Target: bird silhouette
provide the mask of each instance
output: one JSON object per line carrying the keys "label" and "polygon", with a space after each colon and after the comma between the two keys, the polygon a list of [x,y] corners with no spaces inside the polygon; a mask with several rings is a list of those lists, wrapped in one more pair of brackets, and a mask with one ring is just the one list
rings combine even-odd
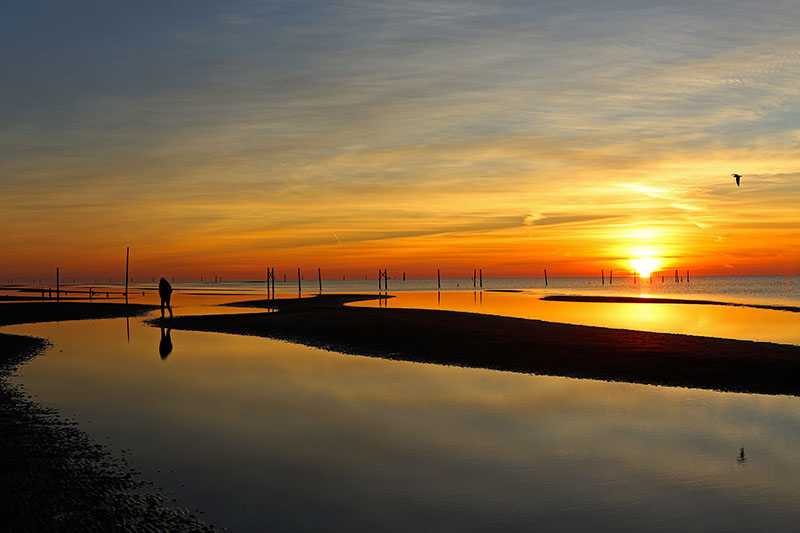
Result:
{"label": "bird silhouette", "polygon": [[738,173],[734,173],[730,175],[735,178],[737,186],[740,186],[740,183],[741,175],[737,174]]}

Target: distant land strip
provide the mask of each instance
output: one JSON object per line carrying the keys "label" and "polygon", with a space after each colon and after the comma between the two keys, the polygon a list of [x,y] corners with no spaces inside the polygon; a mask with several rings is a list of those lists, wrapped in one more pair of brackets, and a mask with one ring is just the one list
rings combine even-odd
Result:
{"label": "distant land strip", "polygon": [[266,300],[262,299],[219,304],[224,307],[240,307],[249,308],[270,309],[282,311],[306,311],[310,309],[340,307],[348,303],[394,298],[394,295],[384,294],[358,294],[337,293],[331,294],[315,295],[303,298],[279,298]]}
{"label": "distant land strip", "polygon": [[594,296],[572,295],[552,295],[541,298],[541,300],[552,301],[579,302],[627,303],[677,304],[708,305],[714,305],[742,307],[793,312],[800,312],[800,307],[787,305],[759,304],[729,302],[708,300],[690,299],[664,298],[643,297],[629,296]]}
{"label": "distant land strip", "polygon": [[[269,337],[345,353],[401,360],[580,378],[585,378],[755,393],[800,395],[800,346],[574,325],[470,313],[430,310],[317,306],[310,297],[306,305],[295,299],[291,312],[256,313],[175,317],[165,322],[173,329],[207,331]],[[149,322],[156,326],[164,323],[156,319]]]}

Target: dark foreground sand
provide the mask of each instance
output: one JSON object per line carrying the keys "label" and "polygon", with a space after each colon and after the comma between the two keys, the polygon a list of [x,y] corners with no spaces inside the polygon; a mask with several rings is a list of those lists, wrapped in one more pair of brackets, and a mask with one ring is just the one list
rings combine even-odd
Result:
{"label": "dark foreground sand", "polygon": [[[214,531],[188,511],[169,507],[167,497],[158,490],[138,479],[122,460],[116,458],[71,423],[61,420],[55,411],[38,405],[5,379],[20,365],[42,352],[48,345],[44,339],[0,333],[0,492],[0,531],[79,531],[96,532],[129,531]],[[48,302],[45,303],[0,304],[0,325],[71,319],[83,319],[141,315],[155,307],[139,305]]]}
{"label": "dark foreground sand", "polygon": [[456,312],[426,310],[316,306],[311,298],[305,306],[297,301],[289,312],[177,317],[169,322],[173,329],[212,331],[278,338],[347,353],[404,360],[541,374],[758,393],[800,395],[800,346],[561,324],[540,321]]}

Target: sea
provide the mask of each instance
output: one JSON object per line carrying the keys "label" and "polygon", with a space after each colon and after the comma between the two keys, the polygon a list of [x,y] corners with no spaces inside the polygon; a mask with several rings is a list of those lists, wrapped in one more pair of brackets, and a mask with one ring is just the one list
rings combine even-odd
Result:
{"label": "sea", "polygon": [[[658,276],[642,278],[624,277],[609,278],[591,277],[510,278],[485,278],[480,280],[469,278],[416,279],[389,278],[379,289],[378,279],[333,280],[303,279],[298,283],[297,279],[275,280],[276,295],[297,296],[298,292],[305,295],[324,293],[432,292],[484,290],[489,291],[516,291],[542,295],[589,295],[652,296],[710,300],[726,302],[772,305],[800,304],[800,276],[698,276],[688,277],[684,274],[679,276]],[[266,284],[265,280],[249,281],[199,282],[178,281],[173,283],[178,291],[193,292],[266,294]],[[135,283],[132,288],[155,289],[154,283]]]}

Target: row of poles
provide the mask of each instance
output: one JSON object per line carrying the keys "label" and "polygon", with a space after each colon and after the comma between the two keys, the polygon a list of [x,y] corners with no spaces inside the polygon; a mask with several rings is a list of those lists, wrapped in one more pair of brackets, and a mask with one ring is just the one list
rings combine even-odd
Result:
{"label": "row of poles", "polygon": [[[275,271],[274,267],[266,267],[266,287],[267,299],[273,299],[275,296]],[[386,268],[378,270],[378,290],[388,291],[388,272]],[[474,288],[483,287],[482,269],[474,269],[472,279]],[[301,297],[302,291],[302,281],[301,268],[297,267],[298,297]],[[319,291],[321,295],[323,291],[321,272],[321,268],[317,268]],[[437,286],[441,289],[441,271],[437,268]],[[402,272],[402,280],[406,282],[406,273]],[[284,272],[283,281],[286,282],[286,276]]]}
{"label": "row of poles", "polygon": [[[89,287],[88,291],[60,290],[60,283],[61,279],[60,272],[60,267],[56,267],[56,302],[60,302],[60,295],[62,291],[64,294],[75,293],[88,293],[89,297],[89,300],[92,300],[94,295],[106,294],[105,295],[107,299],[112,292],[113,291],[95,291],[94,287]],[[126,246],[126,263],[125,286],[124,296],[126,305],[128,302],[128,294],[129,270],[130,248]],[[52,299],[52,291],[51,289],[47,291],[48,293],[48,298]],[[46,291],[42,290],[42,297],[43,299]]]}
{"label": "row of poles", "polygon": [[[679,275],[679,270],[675,268],[674,275],[674,281],[677,283],[684,282],[684,277]],[[610,270],[608,280],[609,284],[613,284],[613,270]],[[601,280],[602,284],[605,284],[605,278],[604,271],[605,270],[601,269]],[[690,274],[687,268],[685,278],[685,282],[690,282]],[[633,281],[635,285],[639,277],[637,272],[634,272]],[[545,283],[547,286],[547,274],[545,269]],[[665,276],[662,274],[661,279],[662,284],[665,280]],[[652,272],[649,277],[650,284],[652,282]]]}
{"label": "row of poles", "polygon": [[[274,268],[267,267],[266,271],[267,299],[275,298],[275,275]],[[388,274],[387,269],[378,269],[378,290],[388,291]],[[483,288],[483,282],[482,269],[474,269],[472,279],[474,288]],[[302,279],[301,270],[298,266],[297,271],[298,295],[300,298],[302,291]],[[323,292],[321,269],[317,269],[318,276],[319,294]],[[674,276],[675,282],[683,282],[684,278],[679,275],[679,271],[676,268]],[[437,287],[441,289],[441,270],[437,268]],[[543,270],[545,286],[549,284],[547,269]],[[601,283],[604,285],[606,281],[605,271],[601,268]],[[609,270],[608,283],[613,285],[613,270]],[[690,282],[689,270],[686,270],[685,282]],[[634,272],[633,280],[635,285],[637,283],[638,273]],[[402,280],[406,282],[406,273],[402,272]],[[286,282],[286,275],[284,272],[283,281]],[[662,275],[662,284],[666,277]],[[652,273],[649,280],[652,284]]]}

